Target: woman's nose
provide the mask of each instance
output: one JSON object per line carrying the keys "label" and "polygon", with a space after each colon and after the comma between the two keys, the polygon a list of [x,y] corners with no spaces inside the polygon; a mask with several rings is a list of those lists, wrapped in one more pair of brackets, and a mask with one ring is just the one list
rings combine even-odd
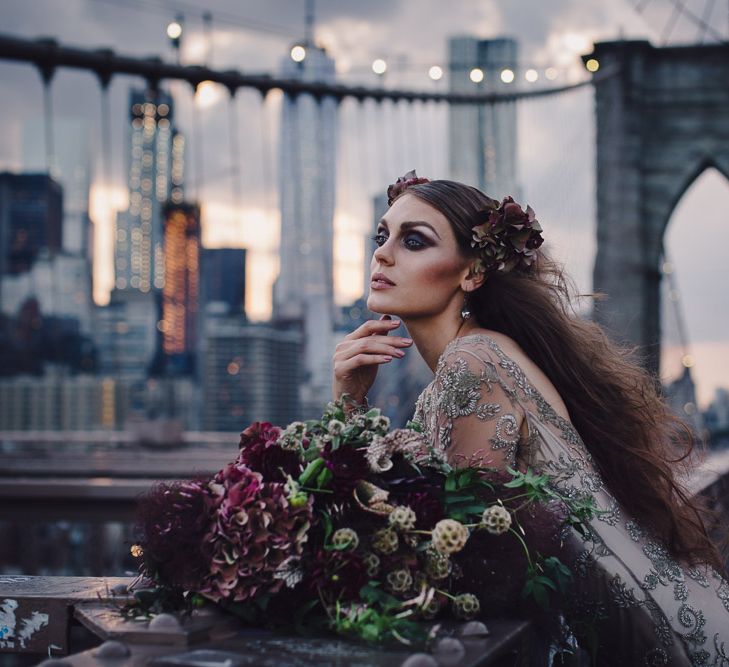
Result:
{"label": "woman's nose", "polygon": [[390,264],[392,261],[389,239],[386,242],[376,248],[373,254],[373,258],[378,262],[384,264]]}

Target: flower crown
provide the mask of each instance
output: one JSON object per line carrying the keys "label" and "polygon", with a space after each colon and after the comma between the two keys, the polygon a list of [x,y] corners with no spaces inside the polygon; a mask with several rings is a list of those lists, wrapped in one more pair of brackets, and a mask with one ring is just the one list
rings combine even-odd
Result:
{"label": "flower crown", "polygon": [[[473,216],[471,248],[479,248],[477,261],[474,270],[478,273],[494,271],[508,272],[513,270],[528,271],[538,256],[538,250],[544,240],[541,234],[542,230],[533,210],[529,205],[525,211],[511,196],[506,196],[499,205],[497,200],[488,198],[489,205],[479,211]],[[430,182],[428,178],[418,177],[415,170],[411,170],[387,188],[388,206],[410,186]]]}

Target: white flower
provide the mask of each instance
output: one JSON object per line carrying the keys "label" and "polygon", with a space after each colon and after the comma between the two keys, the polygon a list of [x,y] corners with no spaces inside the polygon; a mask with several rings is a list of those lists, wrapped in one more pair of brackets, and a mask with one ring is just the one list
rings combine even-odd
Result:
{"label": "white flower", "polygon": [[335,436],[341,435],[345,427],[345,424],[339,420],[333,419],[328,424],[327,428],[330,435]]}

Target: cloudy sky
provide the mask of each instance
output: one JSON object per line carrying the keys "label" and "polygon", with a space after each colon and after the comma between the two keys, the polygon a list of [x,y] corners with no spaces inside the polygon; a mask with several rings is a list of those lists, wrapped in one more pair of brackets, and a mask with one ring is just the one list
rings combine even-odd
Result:
{"label": "cloudy sky", "polygon": [[[662,0],[451,0],[446,11],[441,0],[319,0],[316,4],[315,38],[335,60],[341,82],[381,84],[369,67],[374,58],[385,58],[390,65],[383,84],[423,90],[448,85],[428,80],[428,67],[444,63],[448,36],[468,34],[485,38],[506,35],[518,38],[521,67],[557,68],[559,84],[584,78],[578,56],[591,50],[592,42],[623,37],[650,39],[655,45],[712,39],[685,14],[674,13],[675,2]],[[28,37],[49,36],[66,45],[113,49],[120,54],[174,58],[164,28],[177,13],[185,15],[181,61],[249,72],[274,72],[304,29],[304,0],[211,0],[205,3],[171,0],[0,0],[3,33]],[[253,91],[240,91],[234,100],[215,86],[201,91],[195,101],[187,84],[171,83],[178,125],[189,141],[188,193],[203,204],[204,244],[211,246],[244,246],[249,248],[247,307],[254,318],[266,318],[270,308],[270,287],[278,270],[277,141],[280,95],[273,93],[263,100]],[[447,177],[446,109],[429,106],[358,105],[348,101],[340,107],[334,276],[338,301],[345,304],[363,292],[364,237],[372,232],[371,197],[397,176],[414,167],[429,177]],[[565,264],[581,291],[589,291],[595,250],[594,115],[592,90],[588,88],[518,105],[519,196],[535,208],[556,256]],[[723,288],[729,278],[721,243],[703,244],[705,238],[728,239],[729,184],[716,172],[708,171],[685,193],[669,224],[667,247],[675,264],[683,314],[686,320],[701,405],[708,403],[716,387],[729,383],[729,310]],[[101,156],[101,107],[99,87],[91,74],[61,69],[54,78],[51,94],[55,118],[79,120],[87,130],[93,174],[92,210],[95,226],[95,298],[104,303],[111,284],[111,239],[114,211],[126,207],[125,122],[126,100],[133,78],[116,76],[110,87],[111,133],[110,179]],[[24,156],[23,137],[36,130],[43,106],[41,79],[31,66],[0,61],[0,170],[33,167]],[[723,2],[688,1],[688,10],[725,35],[729,34],[729,17]],[[680,356],[673,310],[666,309],[663,377],[677,375]],[[204,9],[212,14],[211,30],[206,33],[202,19]],[[701,238],[691,227],[701,218]],[[714,15],[704,14],[714,4]]]}

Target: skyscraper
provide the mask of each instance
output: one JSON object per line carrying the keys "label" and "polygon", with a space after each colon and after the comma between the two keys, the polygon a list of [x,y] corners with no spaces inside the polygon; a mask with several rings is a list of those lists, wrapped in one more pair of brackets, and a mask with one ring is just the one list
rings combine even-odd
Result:
{"label": "skyscraper", "polygon": [[203,312],[207,304],[218,303],[224,303],[228,314],[241,314],[245,312],[245,296],[246,250],[237,248],[202,248],[201,253],[201,299],[200,312]]}
{"label": "skyscraper", "polygon": [[63,195],[60,184],[46,174],[14,174],[5,172],[0,174],[0,274],[18,274],[28,272],[40,253],[44,251],[51,255],[60,251],[62,246]]}
{"label": "skyscraper", "polygon": [[[273,318],[279,321],[295,321],[302,324],[304,335],[304,383],[302,387],[302,408],[305,414],[317,414],[330,395],[332,369],[334,301],[333,296],[333,223],[335,196],[335,154],[337,127],[337,104],[333,98],[316,99],[306,93],[295,98],[285,97],[283,102],[280,145],[281,269],[273,291]],[[282,76],[310,81],[334,81],[336,65],[324,50],[307,41],[305,59],[298,63],[288,58],[284,61]]]}
{"label": "skyscraper", "polygon": [[[516,116],[516,103],[512,101],[489,105],[450,105],[449,110],[449,177],[477,187],[492,197],[499,200],[506,195],[518,196],[516,166],[517,135]],[[512,38],[482,40],[468,36],[460,36],[449,39],[449,83],[451,92],[499,92],[510,84],[502,81],[501,72],[506,69],[516,72],[518,57],[517,41]],[[484,74],[483,82],[474,83],[469,76],[473,68],[480,68]]]}
{"label": "skyscraper", "polygon": [[198,206],[188,203],[169,204],[164,207],[164,285],[162,289],[162,317],[159,325],[162,335],[162,346],[166,361],[166,368],[174,374],[190,374],[194,368],[194,356],[197,347],[200,269],[200,211]]}
{"label": "skyscraper", "polygon": [[115,244],[115,287],[120,290],[129,288],[146,292],[163,289],[164,284],[162,207],[165,202],[181,203],[183,199],[184,139],[174,128],[172,97],[161,91],[132,90],[130,94],[129,138],[129,209],[118,214]]}
{"label": "skyscraper", "polygon": [[205,331],[201,341],[200,375],[202,384],[202,430],[239,432],[253,421],[268,421],[278,425],[284,425],[303,416],[299,407],[299,392],[301,369],[301,332],[294,330],[282,331],[269,326],[248,324],[242,315],[207,315],[204,321]]}
{"label": "skyscraper", "polygon": [[[91,234],[89,214],[89,203],[91,179],[91,160],[89,146],[89,126],[79,118],[67,117],[54,117],[52,121],[54,129],[54,156],[55,164],[51,165],[50,175],[61,184],[63,191],[63,250],[75,256],[91,257]],[[45,172],[47,168],[45,146],[44,119],[36,118],[24,122],[23,129],[22,154],[24,171]]]}

